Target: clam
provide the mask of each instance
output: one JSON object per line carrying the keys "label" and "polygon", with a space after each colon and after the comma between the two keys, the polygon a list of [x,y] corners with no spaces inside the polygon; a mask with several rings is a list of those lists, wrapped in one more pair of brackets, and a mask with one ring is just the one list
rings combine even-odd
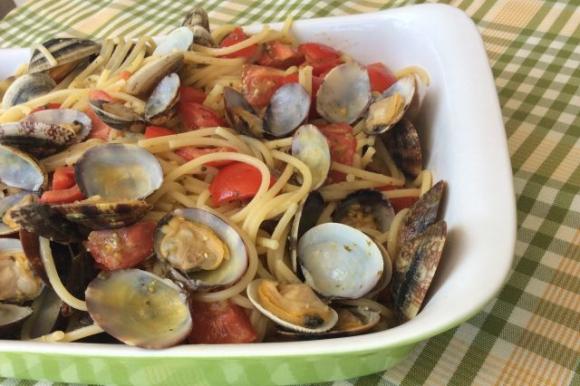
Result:
{"label": "clam", "polygon": [[179,274],[187,279],[187,285],[191,288],[204,288],[208,289],[226,287],[236,282],[246,271],[248,264],[248,257],[245,244],[238,232],[227,220],[216,214],[207,210],[198,208],[177,209],[164,217],[159,223],[156,229],[154,247],[158,258],[167,263]]}
{"label": "clam", "polygon": [[416,316],[422,304],[441,258],[446,237],[446,221],[439,221],[425,229],[420,235],[402,245],[401,249],[396,259],[392,290],[394,304],[396,309],[404,320],[409,320]]}
{"label": "clam", "polygon": [[307,118],[310,107],[310,97],[306,90],[298,83],[291,83],[278,88],[274,93],[267,108],[264,118],[264,131],[274,137],[277,138],[286,136],[290,134]]}
{"label": "clam", "polygon": [[161,278],[151,273],[137,269],[127,269],[100,273],[88,286],[85,292],[87,308],[90,315],[94,322],[109,334],[128,345],[155,349],[173,346],[186,338],[192,327],[192,320],[186,295],[176,284],[169,280]]}
{"label": "clam", "polygon": [[47,204],[32,203],[13,210],[12,217],[16,223],[20,225],[20,227],[28,232],[36,234],[55,242],[65,243],[78,242],[83,240],[83,229],[76,225],[70,222],[54,208]]}
{"label": "clam", "polygon": [[209,19],[206,11],[201,7],[195,7],[194,9],[186,14],[181,26],[186,26],[190,28],[193,28],[197,26],[201,27],[209,32],[210,30]]}
{"label": "clam", "polygon": [[47,73],[36,73],[34,74],[26,74],[19,77],[8,87],[2,99],[2,108],[7,109],[11,107],[28,101],[49,92],[57,86],[55,82]]}
{"label": "clam", "polygon": [[239,132],[250,136],[259,138],[263,137],[264,131],[264,126],[263,121],[258,114],[241,93],[230,87],[224,87],[224,104],[226,116],[231,126]]}
{"label": "clam", "polygon": [[424,231],[428,227],[436,221],[438,217],[439,209],[446,185],[445,181],[439,181],[428,191],[415,202],[410,209],[407,216],[402,224],[398,239],[399,245],[403,245],[410,240],[416,237]]}
{"label": "clam", "polygon": [[174,108],[179,98],[180,78],[176,73],[172,73],[163,78],[153,91],[147,102],[145,109],[145,119],[149,122],[155,125],[163,125],[172,118],[175,112]]}
{"label": "clam", "polygon": [[367,107],[371,98],[371,91],[369,77],[365,68],[355,63],[345,63],[336,67],[326,75],[317,93],[317,102],[316,109],[321,116],[328,121],[334,123],[352,123],[363,114]]}
{"label": "clam", "polygon": [[8,196],[0,200],[0,235],[8,235],[18,231],[20,227],[14,220],[12,217],[12,210],[31,203],[34,201],[34,195],[27,191],[24,191]]}
{"label": "clam", "polygon": [[163,179],[163,173],[160,165],[156,158],[149,152],[135,145],[115,144],[104,144],[89,149],[77,162],[75,166],[75,174],[77,178],[77,183],[80,189],[86,197],[99,196],[105,201],[124,200],[139,200],[148,196],[161,186]]}
{"label": "clam", "polygon": [[113,102],[102,100],[91,99],[89,102],[90,107],[103,122],[114,129],[126,131],[134,133],[142,133],[145,129],[146,125],[143,117],[121,102]]}
{"label": "clam", "polygon": [[65,217],[69,222],[81,225],[86,228],[92,230],[96,230],[120,228],[131,225],[142,219],[149,210],[150,206],[146,201],[140,200],[122,200],[101,202],[90,199],[67,204],[53,205],[53,208]]}
{"label": "clam", "polygon": [[165,36],[161,38],[156,48],[153,53],[153,55],[161,56],[170,54],[176,52],[184,52],[188,51],[193,43],[194,36],[192,30],[186,26],[184,26],[175,29]]}
{"label": "clam", "polygon": [[50,155],[62,150],[66,147],[80,142],[87,137],[92,127],[92,123],[89,117],[85,114],[76,110],[70,109],[50,109],[36,112],[29,114],[23,121],[0,124],[0,143],[18,148],[28,153],[38,157],[42,157]]}
{"label": "clam", "polygon": [[178,70],[181,66],[183,62],[183,53],[172,53],[160,57],[147,63],[134,73],[127,81],[125,87],[125,91],[134,95],[148,94],[165,76]]}
{"label": "clam", "polygon": [[32,300],[39,296],[44,286],[43,282],[34,272],[31,267],[24,252],[21,242],[17,239],[0,239],[0,302],[17,303],[21,303]]}
{"label": "clam", "polygon": [[322,195],[317,191],[311,191],[308,195],[302,202],[294,217],[289,239],[290,257],[293,271],[297,272],[298,265],[297,260],[297,254],[298,240],[309,230],[316,225],[317,222],[324,209],[325,204]]}
{"label": "clam", "polygon": [[391,129],[384,134],[382,138],[388,150],[395,162],[401,169],[406,174],[412,177],[417,177],[422,170],[423,166],[421,146],[418,133],[413,124],[408,119],[404,118]]}
{"label": "clam", "polygon": [[88,39],[68,38],[57,38],[46,41],[42,45],[48,51],[56,61],[56,63],[52,62],[41,50],[35,49],[32,54],[29,64],[28,73],[34,73],[43,72],[60,66],[77,62],[99,52],[101,48],[100,44]]}
{"label": "clam", "polygon": [[413,101],[416,89],[416,79],[415,75],[409,75],[400,79],[391,86],[369,106],[368,113],[366,117],[364,130],[368,134],[376,134],[383,133],[399,122]]}
{"label": "clam", "polygon": [[383,233],[389,230],[391,224],[395,216],[394,210],[391,204],[379,191],[371,190],[360,190],[350,194],[338,203],[337,207],[332,214],[332,221],[338,222],[360,229],[370,228]]}
{"label": "clam", "polygon": [[305,284],[281,284],[270,280],[258,279],[250,283],[247,288],[248,298],[259,311],[277,324],[290,330],[308,334],[320,333],[330,330],[336,323],[338,319],[337,313],[331,308],[319,299],[309,286]]}
{"label": "clam", "polygon": [[0,303],[0,336],[5,337],[3,336],[9,335],[19,326],[32,314],[32,310],[30,307],[11,304],[6,304]]}
{"label": "clam", "polygon": [[384,259],[380,249],[369,237],[359,230],[343,224],[335,223],[325,223],[312,228],[301,237],[298,242],[298,259],[306,283],[318,293],[327,298],[343,298],[354,299],[362,297],[375,287],[383,275],[384,269]]}
{"label": "clam", "polygon": [[0,145],[0,182],[11,187],[32,191],[38,191],[46,186],[48,180],[45,171],[37,161],[31,157],[17,149],[8,146]]}
{"label": "clam", "polygon": [[329,146],[325,136],[320,132],[316,126],[308,124],[300,127],[294,134],[292,140],[291,151],[293,156],[299,159],[307,165],[312,175],[312,185],[311,190],[317,189],[323,184],[327,177],[330,168],[331,160]]}
{"label": "clam", "polygon": [[199,25],[190,26],[189,27],[193,33],[193,43],[199,45],[209,47],[215,47],[216,45],[214,40],[211,34],[208,30],[203,27]]}

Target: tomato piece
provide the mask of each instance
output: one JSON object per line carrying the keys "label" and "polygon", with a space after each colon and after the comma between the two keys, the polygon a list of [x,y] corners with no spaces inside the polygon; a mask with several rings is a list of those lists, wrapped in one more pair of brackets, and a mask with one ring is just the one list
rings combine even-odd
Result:
{"label": "tomato piece", "polygon": [[314,76],[312,78],[312,89],[311,102],[309,114],[309,118],[312,119],[319,117],[319,116],[318,112],[316,108],[317,98],[317,93],[323,81],[324,80],[320,77]]}
{"label": "tomato piece", "polygon": [[75,174],[73,166],[64,166],[62,167],[58,167],[54,172],[52,177],[52,181],[51,190],[61,190],[70,188],[75,185]]}
{"label": "tomato piece", "polygon": [[299,76],[297,72],[290,74],[283,77],[281,81],[282,85],[294,83],[298,83],[299,81]]}
{"label": "tomato piece", "polygon": [[52,102],[54,103],[49,103],[45,105],[34,108],[31,112],[32,113],[39,111],[53,109],[58,109],[62,106],[61,105],[60,103],[56,103]]}
{"label": "tomato piece", "polygon": [[179,90],[180,98],[180,102],[185,103],[198,103],[202,104],[205,100],[207,96],[204,91],[193,87],[182,86]]}
{"label": "tomato piece", "polygon": [[226,125],[224,121],[214,110],[199,103],[187,102],[189,103],[179,103],[178,108],[179,114],[186,130],[194,130],[199,128],[210,127],[224,126]]}
{"label": "tomato piece", "polygon": [[153,242],[156,223],[149,221],[142,221],[127,227],[109,230],[99,230],[90,232],[86,245],[93,258],[102,269],[107,270],[125,269],[137,266],[153,253]]}
{"label": "tomato piece", "polygon": [[133,74],[129,71],[125,70],[119,73],[119,77],[124,80],[128,80],[132,75]]}
{"label": "tomato piece", "polygon": [[[357,144],[356,139],[353,133],[353,128],[349,125],[345,123],[331,123],[333,124],[322,125],[318,128],[327,139],[329,145],[331,156],[331,160],[340,163],[348,165],[352,165]],[[344,181],[346,177],[344,173],[331,170],[329,174],[330,177],[333,182],[337,182]]]}
{"label": "tomato piece", "polygon": [[254,65],[245,65],[242,71],[242,93],[248,102],[255,108],[262,108],[268,105],[272,96],[277,89],[284,84],[284,75],[282,71],[269,67]]}
{"label": "tomato piece", "polygon": [[55,204],[71,203],[73,202],[85,199],[85,197],[76,184],[71,187],[67,189],[56,190],[52,190],[44,192],[40,199],[40,203]]}
{"label": "tomato piece", "polygon": [[[187,146],[176,149],[174,152],[181,157],[187,161],[189,161],[204,155],[213,153],[218,152],[236,152],[236,148],[226,147],[212,147],[202,148],[191,146]],[[228,160],[224,160],[222,161],[217,161],[209,162],[204,165],[215,167],[222,167],[236,161]]]}
{"label": "tomato piece", "polygon": [[158,126],[147,126],[144,133],[144,137],[147,139],[176,134],[173,130]]}
{"label": "tomato piece", "polygon": [[112,102],[115,100],[114,99],[111,95],[104,91],[94,89],[96,90],[90,90],[89,93],[89,98],[90,100],[101,101]]}
{"label": "tomato piece", "polygon": [[207,303],[191,301],[190,305],[193,329],[188,337],[188,342],[194,344],[203,343],[207,344],[230,343],[249,343],[255,341],[257,337],[248,317],[241,307],[227,300],[225,301]]}
{"label": "tomato piece", "polygon": [[[248,47],[229,54],[223,55],[220,57],[229,58],[244,58],[250,60],[256,59],[259,55],[260,47],[256,44],[255,44]],[[237,27],[220,42],[220,47],[228,47],[238,43],[245,40],[250,37],[239,27]]]}
{"label": "tomato piece", "polygon": [[418,199],[418,197],[412,196],[410,197],[399,197],[389,198],[389,200],[394,208],[395,212],[399,212],[401,210],[406,208],[410,208]]}
{"label": "tomato piece", "polygon": [[313,66],[313,74],[317,76],[321,76],[325,74],[333,68],[342,63],[341,53],[333,48],[323,44],[317,43],[304,43],[299,45],[298,50],[300,52],[304,55],[306,64]]}
{"label": "tomato piece", "polygon": [[104,140],[108,140],[110,132],[112,128],[103,122],[96,114],[91,108],[87,108],[84,112],[90,117],[92,123],[92,127],[90,132],[88,138],[96,138]]}
{"label": "tomato piece", "polygon": [[397,79],[395,76],[383,63],[378,62],[371,64],[367,65],[367,70],[371,85],[371,90],[382,93],[384,91],[397,81]]}
{"label": "tomato piece", "polygon": [[265,44],[262,56],[258,59],[257,63],[261,65],[283,69],[296,65],[299,65],[304,62],[304,55],[292,46],[278,41],[273,41]]}
{"label": "tomato piece", "polygon": [[[235,162],[221,169],[210,184],[209,189],[213,206],[218,206],[232,201],[245,200],[252,198],[258,190],[261,183],[261,173],[253,166],[240,162]],[[270,185],[275,181],[272,176]]]}

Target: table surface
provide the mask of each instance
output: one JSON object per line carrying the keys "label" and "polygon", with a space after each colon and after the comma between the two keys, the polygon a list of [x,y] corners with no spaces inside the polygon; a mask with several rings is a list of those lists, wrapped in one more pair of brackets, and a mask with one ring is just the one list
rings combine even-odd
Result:
{"label": "table surface", "polygon": [[[495,384],[558,385],[580,385],[580,48],[580,10],[578,1],[503,0],[497,1],[454,0],[446,2],[465,11],[475,22],[483,37],[501,102],[512,165],[517,202],[517,239],[513,269],[503,290],[482,312],[458,327],[433,338],[421,345],[402,363],[384,373],[333,383],[337,385]],[[0,24],[0,47],[28,47],[57,35],[88,36],[96,39],[114,35],[136,36],[144,33],[154,35],[166,32],[176,24],[193,2],[168,0],[94,0],[35,0],[11,12]],[[366,12],[423,2],[403,0],[353,0],[349,1],[309,0],[249,0],[221,1],[212,0],[204,2],[213,24],[234,23],[243,25],[251,23],[281,21],[291,14],[295,19]],[[0,380],[0,385],[32,385],[36,381]]]}

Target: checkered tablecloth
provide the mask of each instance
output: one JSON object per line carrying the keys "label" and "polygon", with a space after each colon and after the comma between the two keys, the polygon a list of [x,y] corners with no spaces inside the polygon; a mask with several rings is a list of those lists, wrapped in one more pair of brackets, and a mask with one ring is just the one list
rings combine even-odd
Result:
{"label": "checkered tablecloth", "polygon": [[[517,240],[513,270],[504,289],[482,312],[458,327],[431,339],[419,347],[402,363],[383,373],[334,383],[337,385],[446,385],[580,385],[580,54],[580,0],[560,1],[523,0],[452,0],[446,2],[465,11],[476,23],[483,38],[495,77],[503,112],[517,196]],[[131,36],[160,34],[173,28],[194,2],[171,0],[33,0],[8,15],[0,24],[0,47],[28,47],[59,34],[97,38],[118,34]],[[366,12],[423,2],[400,0],[249,0],[221,1],[203,1],[213,23],[248,23],[281,21],[291,14],[295,19]],[[36,382],[5,379],[0,385],[28,385]]]}

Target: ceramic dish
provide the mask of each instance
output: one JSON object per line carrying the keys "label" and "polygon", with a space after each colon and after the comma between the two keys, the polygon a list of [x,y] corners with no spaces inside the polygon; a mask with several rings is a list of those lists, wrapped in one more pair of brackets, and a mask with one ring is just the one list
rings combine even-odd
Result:
{"label": "ceramic dish", "polygon": [[[510,165],[505,134],[493,79],[481,39],[472,21],[459,10],[444,5],[421,5],[369,14],[298,21],[293,26],[298,39],[325,43],[344,51],[365,63],[380,61],[395,69],[410,65],[421,65],[431,74],[432,80],[420,119],[417,123],[426,153],[426,167],[434,171],[435,180],[447,179],[449,188],[444,216],[448,224],[449,233],[445,253],[423,310],[413,320],[386,331],[352,337],[299,342],[232,345],[184,345],[164,350],[154,351],[119,345],[74,343],[50,344],[15,341],[0,341],[0,376],[104,384],[163,384],[168,385],[223,384],[250,385],[306,383],[349,378],[387,369],[405,357],[416,344],[459,324],[481,310],[500,289],[510,268],[515,240],[515,208]],[[28,50],[1,50],[0,78],[8,75],[29,56]]]}

